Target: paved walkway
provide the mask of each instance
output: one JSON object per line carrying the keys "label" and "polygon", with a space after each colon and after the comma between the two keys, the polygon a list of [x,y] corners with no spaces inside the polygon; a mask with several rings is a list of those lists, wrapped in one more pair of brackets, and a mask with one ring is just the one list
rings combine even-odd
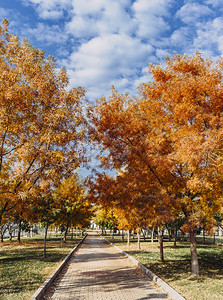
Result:
{"label": "paved walkway", "polygon": [[66,269],[57,281],[46,299],[62,300],[66,299],[79,300],[141,300],[152,299],[159,300],[168,299],[166,295],[157,291],[152,281],[150,281],[147,275],[143,274],[141,270],[132,267],[128,259],[119,253],[118,253],[116,249],[99,236],[88,236],[84,241],[78,250],[70,260]]}

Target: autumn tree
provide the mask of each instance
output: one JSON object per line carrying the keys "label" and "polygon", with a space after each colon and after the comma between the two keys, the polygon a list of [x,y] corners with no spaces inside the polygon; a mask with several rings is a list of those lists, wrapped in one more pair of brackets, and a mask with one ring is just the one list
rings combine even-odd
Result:
{"label": "autumn tree", "polygon": [[[222,148],[222,99],[223,95],[222,84],[222,60],[214,63],[197,53],[194,57],[176,55],[166,61],[166,67],[150,65],[149,71],[153,77],[153,82],[142,84],[139,90],[140,94],[139,98],[131,99],[126,95],[119,95],[113,88],[112,95],[107,99],[103,98],[98,101],[92,111],[91,118],[95,128],[92,134],[99,142],[103,150],[108,150],[108,156],[103,158],[103,165],[114,169],[123,168],[134,171],[139,181],[145,181],[148,187],[153,186],[153,191],[159,195],[154,204],[157,210],[163,209],[166,215],[171,219],[181,213],[184,214],[186,222],[183,229],[190,233],[192,275],[199,275],[195,235],[196,230],[201,224],[201,220],[206,217],[206,226],[210,230],[214,223],[214,215],[220,208],[222,204],[222,156],[219,152]],[[147,196],[151,195],[150,190]]]}
{"label": "autumn tree", "polygon": [[50,180],[43,180],[40,185],[34,187],[33,191],[32,189],[32,194],[29,205],[29,211],[30,215],[29,220],[34,223],[38,223],[42,225],[44,229],[44,238],[43,257],[46,258],[47,238],[48,230],[51,225],[55,223],[58,217],[60,211],[58,207],[58,201],[54,194],[53,193],[53,188],[51,183]]}
{"label": "autumn tree", "polygon": [[9,222],[13,223],[16,225],[17,229],[17,241],[20,242],[21,242],[21,233],[24,229],[24,231],[29,231],[30,227],[30,224],[29,219],[30,219],[29,202],[30,198],[29,200],[26,196],[25,199],[21,198],[19,200],[17,204],[14,209],[9,211],[8,218],[10,220]]}
{"label": "autumn tree", "polygon": [[[123,229],[127,231],[127,243],[129,246],[130,238],[130,230],[136,230],[138,239],[138,248],[140,248],[140,236],[142,228],[149,226],[156,218],[156,227],[162,228],[165,221],[169,219],[169,215],[167,212],[167,207],[162,205],[167,205],[161,195],[154,189],[152,184],[148,184],[148,178],[143,178],[141,172],[135,172],[135,170],[122,170],[124,171],[119,171],[117,176],[111,177],[105,174],[98,174],[94,183],[91,183],[91,188],[92,198],[94,202],[102,206],[102,217],[99,219],[105,222],[109,216],[108,212],[112,211],[117,220],[117,225],[118,229]],[[160,236],[161,256],[160,256],[163,262],[163,257],[162,236]],[[160,205],[157,205],[158,200]]]}
{"label": "autumn tree", "polygon": [[62,225],[65,227],[64,238],[65,242],[67,234],[70,227],[87,225],[91,215],[91,207],[88,203],[85,190],[78,180],[77,176],[71,176],[67,178],[64,178],[62,182],[55,191],[54,194],[58,201],[58,206],[59,212],[57,222],[58,225]]}
{"label": "autumn tree", "polygon": [[222,69],[223,65],[221,59],[215,64],[210,60],[204,59],[198,52],[194,57],[182,56],[178,55],[168,59],[166,68],[159,66],[150,66],[150,71],[154,78],[152,83],[146,84],[141,87],[141,94],[143,99],[141,105],[143,110],[147,109],[148,104],[156,110],[162,116],[163,122],[158,125],[162,133],[159,137],[162,138],[171,145],[171,147],[165,158],[169,165],[170,176],[168,188],[172,185],[168,192],[172,194],[174,198],[173,202],[185,216],[186,222],[183,229],[190,234],[192,274],[199,275],[195,235],[196,229],[200,227],[204,218],[206,219],[206,227],[208,231],[213,227],[215,214],[220,208],[222,204],[222,157],[220,156],[213,161],[213,157],[222,147],[222,104],[223,91],[222,88]]}
{"label": "autumn tree", "polygon": [[58,70],[54,59],[50,57],[45,58],[44,51],[32,47],[25,39],[20,43],[18,37],[8,32],[8,21],[4,20],[0,29],[0,112],[1,116],[0,127],[0,225],[2,222],[5,214],[13,210],[21,198],[21,194],[27,193],[42,179],[52,176],[64,176],[72,173],[84,159],[84,148],[81,144],[86,133],[82,126],[86,123],[83,115],[83,104],[84,90],[80,88],[68,90],[68,77],[64,69]]}
{"label": "autumn tree", "polygon": [[112,237],[113,239],[114,231],[114,227],[115,229],[118,223],[117,218],[117,217],[114,213],[114,212],[111,206],[111,208],[104,208],[98,203],[94,208],[94,214],[93,219],[95,224],[99,226],[99,227],[102,231],[102,235],[104,234],[104,230],[108,229],[112,230]]}

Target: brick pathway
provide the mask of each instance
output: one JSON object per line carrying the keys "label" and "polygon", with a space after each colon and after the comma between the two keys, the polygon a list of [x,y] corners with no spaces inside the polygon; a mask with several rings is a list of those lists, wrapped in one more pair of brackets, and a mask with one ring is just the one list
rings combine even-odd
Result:
{"label": "brick pathway", "polygon": [[62,299],[83,300],[140,300],[153,299],[158,300],[169,299],[165,294],[157,291],[152,281],[138,269],[132,267],[128,259],[118,253],[116,249],[99,236],[88,236],[84,241],[78,250],[70,260],[66,269],[57,281],[46,298],[44,299],[64,300]]}

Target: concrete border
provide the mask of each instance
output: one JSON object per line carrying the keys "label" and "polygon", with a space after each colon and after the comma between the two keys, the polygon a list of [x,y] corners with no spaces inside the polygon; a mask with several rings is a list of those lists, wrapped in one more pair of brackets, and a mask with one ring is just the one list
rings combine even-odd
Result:
{"label": "concrete border", "polygon": [[55,270],[43,283],[36,291],[31,298],[31,300],[41,300],[43,295],[50,286],[57,276],[60,273],[64,266],[68,261],[76,250],[77,250],[80,245],[84,240],[86,238],[87,234],[86,234],[82,240],[77,244],[65,258]]}
{"label": "concrete border", "polygon": [[159,286],[170,296],[172,300],[187,300],[182,296],[174,289],[168,284],[163,280],[151,271],[141,263],[132,256],[127,253],[112,243],[104,237],[102,236],[106,241],[114,247],[125,256],[129,258],[133,265],[140,268],[145,274],[149,276],[149,278]]}

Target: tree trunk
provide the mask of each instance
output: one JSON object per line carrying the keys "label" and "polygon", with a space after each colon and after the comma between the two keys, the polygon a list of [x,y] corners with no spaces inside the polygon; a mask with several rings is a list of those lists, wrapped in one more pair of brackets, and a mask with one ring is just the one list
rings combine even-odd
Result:
{"label": "tree trunk", "polygon": [[10,230],[8,231],[9,233],[9,239],[11,243],[12,240],[12,233],[14,233]]}
{"label": "tree trunk", "polygon": [[112,242],[114,239],[114,228],[112,228]]}
{"label": "tree trunk", "polygon": [[73,240],[73,228],[72,226],[71,236],[71,240]]}
{"label": "tree trunk", "polygon": [[21,241],[21,220],[19,220],[18,227],[17,240],[20,244]]}
{"label": "tree trunk", "polygon": [[132,235],[133,241],[135,237],[134,234],[134,230],[132,230]]}
{"label": "tree trunk", "polygon": [[60,246],[62,249],[63,245],[63,235],[61,231],[61,233]]}
{"label": "tree trunk", "polygon": [[190,243],[191,259],[191,271],[192,275],[197,276],[199,276],[199,269],[197,253],[196,244],[196,237],[195,232],[196,231],[192,230],[190,232]]}
{"label": "tree trunk", "polygon": [[137,231],[137,238],[138,250],[142,249],[141,248],[140,241],[140,235],[141,231],[139,228]]}
{"label": "tree trunk", "polygon": [[148,228],[146,228],[146,238],[150,237],[148,235]]}
{"label": "tree trunk", "polygon": [[48,226],[50,225],[47,224],[45,228],[44,242],[43,257],[46,258],[46,242],[47,238]]}
{"label": "tree trunk", "polygon": [[153,226],[151,233],[151,241],[153,244],[154,240],[154,228]]}
{"label": "tree trunk", "polygon": [[203,228],[203,242],[205,245],[205,230]]}
{"label": "tree trunk", "polygon": [[4,235],[6,231],[7,227],[6,224],[2,224],[4,225],[0,226],[0,239],[2,243],[4,240]]}
{"label": "tree trunk", "polygon": [[182,237],[181,241],[184,241],[185,239],[185,234],[183,230],[182,233]]}
{"label": "tree trunk", "polygon": [[159,241],[160,253],[160,261],[163,262],[164,262],[164,258],[163,245],[163,236],[162,236],[160,228],[158,228],[158,237]]}
{"label": "tree trunk", "polygon": [[122,228],[122,241],[124,241],[124,230]]}
{"label": "tree trunk", "polygon": [[131,245],[130,244],[130,230],[127,230],[127,246]]}
{"label": "tree trunk", "polygon": [[0,228],[0,239],[2,243],[4,240],[4,231],[5,233],[4,228],[5,225],[2,225]]}
{"label": "tree trunk", "polygon": [[177,237],[177,230],[175,224],[174,226],[174,247],[176,247]]}
{"label": "tree trunk", "polygon": [[66,243],[67,235],[69,226],[69,222],[67,222],[66,228],[64,234],[64,238],[63,239],[64,243]]}
{"label": "tree trunk", "polygon": [[146,232],[147,231],[143,230],[142,231],[144,242],[146,241]]}
{"label": "tree trunk", "polygon": [[171,230],[169,227],[168,232],[168,237],[170,243],[172,238]]}

